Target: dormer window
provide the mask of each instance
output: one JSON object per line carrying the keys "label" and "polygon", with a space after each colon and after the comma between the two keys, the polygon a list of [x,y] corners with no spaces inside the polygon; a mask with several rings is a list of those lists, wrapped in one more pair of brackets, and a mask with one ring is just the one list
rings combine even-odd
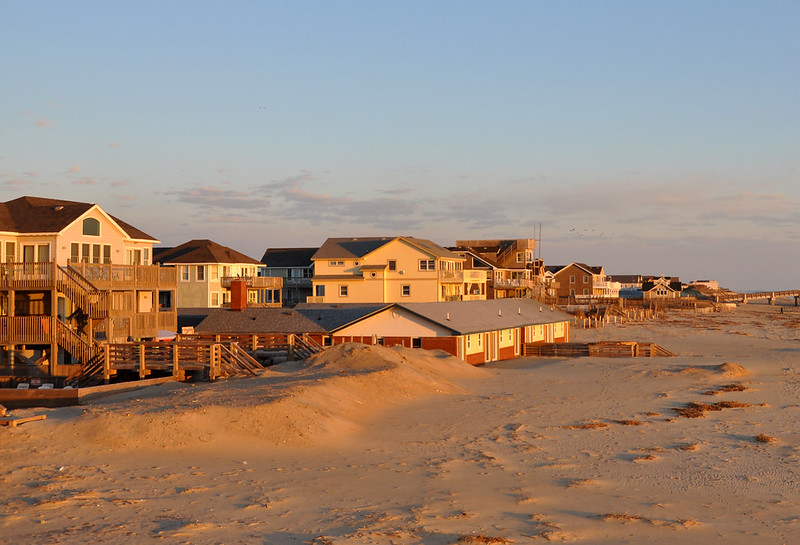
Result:
{"label": "dormer window", "polygon": [[88,236],[100,236],[100,223],[98,219],[92,218],[87,218],[83,220],[83,226],[82,231],[83,235]]}

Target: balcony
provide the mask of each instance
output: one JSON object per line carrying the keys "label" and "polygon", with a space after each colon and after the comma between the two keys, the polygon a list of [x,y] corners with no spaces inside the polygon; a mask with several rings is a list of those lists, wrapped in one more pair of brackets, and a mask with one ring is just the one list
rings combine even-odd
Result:
{"label": "balcony", "polygon": [[230,288],[232,281],[243,280],[248,288],[259,289],[281,289],[284,284],[284,279],[280,277],[258,277],[246,276],[237,277],[225,276],[220,279],[221,286],[225,288]]}
{"label": "balcony", "polygon": [[495,279],[493,286],[496,289],[533,289],[534,284],[533,280],[527,279],[517,279],[501,278],[499,279]]}
{"label": "balcony", "polygon": [[162,267],[158,265],[127,265],[84,263],[70,263],[69,267],[78,272],[94,286],[99,289],[123,290],[130,289],[175,289],[177,282],[177,269],[173,267]]}
{"label": "balcony", "polygon": [[487,277],[486,275],[486,271],[478,270],[439,270],[439,282],[446,283],[480,282],[485,282]]}

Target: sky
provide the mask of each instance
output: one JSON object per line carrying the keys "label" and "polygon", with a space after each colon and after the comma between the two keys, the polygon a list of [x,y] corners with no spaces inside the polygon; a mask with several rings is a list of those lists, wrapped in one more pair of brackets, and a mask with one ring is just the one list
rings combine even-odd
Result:
{"label": "sky", "polygon": [[205,237],[259,259],[269,247],[318,246],[332,236],[417,236],[450,247],[460,238],[540,238],[539,255],[549,266],[579,262],[604,267],[606,273],[679,276],[683,280],[712,279],[739,291],[798,289],[800,264],[800,3],[793,1],[434,1],[72,1],[2,0],[0,8],[0,202],[30,195],[98,203],[102,208],[170,246]]}

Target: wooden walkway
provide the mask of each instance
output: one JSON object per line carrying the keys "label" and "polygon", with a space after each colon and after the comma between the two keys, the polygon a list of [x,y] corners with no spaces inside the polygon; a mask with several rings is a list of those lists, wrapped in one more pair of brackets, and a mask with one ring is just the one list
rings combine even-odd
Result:
{"label": "wooden walkway", "polygon": [[635,341],[605,341],[594,343],[540,343],[524,344],[523,356],[570,357],[604,357],[608,358],[627,357],[671,357],[675,354],[654,343],[643,343]]}
{"label": "wooden walkway", "polygon": [[777,298],[794,298],[794,306],[800,306],[800,290],[785,290],[783,291],[772,291],[766,292],[744,293],[730,292],[717,295],[715,297],[716,302],[739,302],[746,303],[749,301],[767,299],[770,304],[773,304]]}

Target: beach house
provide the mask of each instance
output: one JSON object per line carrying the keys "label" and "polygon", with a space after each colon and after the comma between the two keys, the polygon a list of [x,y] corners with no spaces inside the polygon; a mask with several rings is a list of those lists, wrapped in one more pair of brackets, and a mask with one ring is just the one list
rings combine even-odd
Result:
{"label": "beach house", "polygon": [[443,301],[479,300],[486,298],[486,272],[482,270],[464,270],[464,258],[428,240],[413,237],[397,236],[392,237],[342,238],[329,238],[312,257],[314,265],[314,275],[312,281],[314,294],[306,301],[316,303],[430,302]]}
{"label": "beach house", "polygon": [[236,281],[243,282],[246,289],[247,306],[280,306],[280,297],[283,279],[259,277],[258,272],[261,262],[233,249],[207,239],[195,239],[174,247],[155,249],[154,262],[177,269],[177,295],[179,308],[219,308],[230,304],[232,297],[232,283]]}
{"label": "beach house", "polygon": [[102,354],[103,342],[157,337],[161,330],[176,330],[176,279],[174,270],[152,265],[152,247],[158,240],[135,227],[107,213],[98,204],[28,196],[0,203],[0,340],[4,361],[46,369],[50,376],[68,372],[70,364],[92,360]]}

